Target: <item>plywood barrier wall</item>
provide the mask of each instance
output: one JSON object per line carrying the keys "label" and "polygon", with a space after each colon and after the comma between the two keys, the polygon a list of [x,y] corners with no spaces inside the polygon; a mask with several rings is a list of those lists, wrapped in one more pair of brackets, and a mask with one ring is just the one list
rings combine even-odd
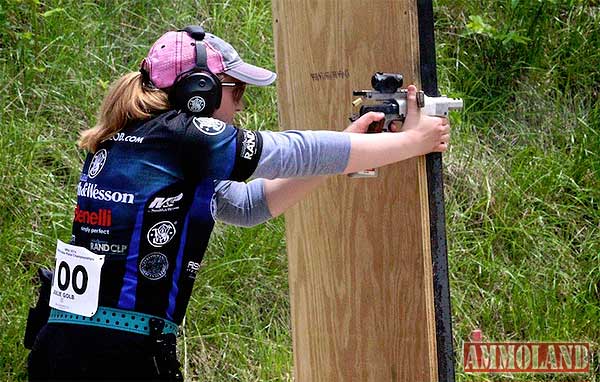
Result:
{"label": "plywood barrier wall", "polygon": [[[342,175],[333,177],[285,215],[293,330],[294,372],[296,381],[437,381],[437,369],[425,158],[421,157],[381,168],[377,178],[352,179]],[[412,1],[388,0],[273,0],[273,17],[276,51],[280,129],[285,130],[343,130],[349,123],[348,118],[352,111],[352,89],[370,89],[370,78],[375,71],[400,72],[405,76],[404,87],[412,83],[420,88],[418,32],[416,3]]]}

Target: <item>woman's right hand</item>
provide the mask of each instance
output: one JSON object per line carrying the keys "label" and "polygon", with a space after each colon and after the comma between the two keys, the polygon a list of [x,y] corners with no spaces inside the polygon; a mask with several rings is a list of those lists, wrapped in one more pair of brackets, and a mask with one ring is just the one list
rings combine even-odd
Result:
{"label": "woman's right hand", "polygon": [[416,155],[424,155],[431,152],[443,152],[447,150],[450,137],[450,125],[447,118],[422,115],[416,101],[416,88],[413,84],[407,87],[408,94],[407,97],[407,116],[402,126],[401,131],[408,135],[415,146]]}
{"label": "woman's right hand", "polygon": [[[351,148],[348,163],[343,173],[350,173],[360,171],[369,168],[375,168],[434,152],[443,152],[447,150],[450,137],[450,126],[447,118],[432,117],[423,115],[417,105],[416,98],[416,86],[410,85],[407,90],[407,116],[400,130],[397,125],[392,124],[391,131],[400,133],[360,134],[350,134],[351,142]],[[382,118],[377,113],[367,113],[362,117],[360,133],[371,122]],[[356,126],[351,126],[350,131],[355,131]]]}

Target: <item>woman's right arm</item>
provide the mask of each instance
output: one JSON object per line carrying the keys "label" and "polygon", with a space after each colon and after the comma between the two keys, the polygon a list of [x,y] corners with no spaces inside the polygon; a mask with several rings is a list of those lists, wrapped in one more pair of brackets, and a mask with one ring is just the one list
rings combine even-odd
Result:
{"label": "woman's right arm", "polygon": [[436,121],[441,118],[435,118],[435,120],[426,122],[432,126],[426,131],[408,131],[397,133],[359,134],[351,134],[351,148],[347,166],[342,173],[348,173],[360,171],[369,168],[375,168],[402,161],[414,157],[437,151],[442,152],[446,150],[450,127],[442,121]]}
{"label": "woman's right arm", "polygon": [[344,173],[360,171],[366,168],[375,168],[432,152],[442,152],[446,151],[450,137],[450,127],[446,118],[428,117],[421,114],[416,102],[416,88],[411,84],[408,88],[407,116],[400,133],[356,134],[351,134],[351,148],[349,161]]}
{"label": "woman's right arm", "polygon": [[[263,140],[263,147],[259,162],[252,177],[269,179],[326,175],[355,172],[370,168],[379,167],[435,151],[444,152],[447,148],[450,127],[446,118],[422,116],[416,103],[416,89],[412,84],[408,89],[407,116],[400,132],[365,134],[346,132],[312,131],[260,132]],[[381,113],[368,113],[353,123],[367,126],[370,122],[384,118]],[[349,128],[345,131],[353,131]]]}

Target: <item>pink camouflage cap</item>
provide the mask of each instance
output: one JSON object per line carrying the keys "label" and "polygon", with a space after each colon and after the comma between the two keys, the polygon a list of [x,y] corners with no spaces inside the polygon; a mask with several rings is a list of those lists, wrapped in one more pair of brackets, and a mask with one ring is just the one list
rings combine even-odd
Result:
{"label": "pink camouflage cap", "polygon": [[[148,72],[150,80],[158,88],[167,88],[173,85],[178,75],[193,68],[196,60],[195,40],[184,31],[169,31],[160,37],[151,48],[146,58],[142,59],[141,68]],[[213,74],[223,73],[243,82],[254,85],[265,86],[272,84],[276,78],[276,74],[268,70],[243,62],[239,55],[231,45],[213,34],[207,33],[202,41],[206,45],[207,59],[207,66]]]}

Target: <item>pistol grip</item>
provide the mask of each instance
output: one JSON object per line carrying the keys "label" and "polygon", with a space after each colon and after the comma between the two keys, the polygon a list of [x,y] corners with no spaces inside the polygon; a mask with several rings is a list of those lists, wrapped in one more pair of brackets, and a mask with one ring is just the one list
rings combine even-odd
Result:
{"label": "pistol grip", "polygon": [[368,128],[367,133],[380,133],[384,130],[385,118],[379,121],[375,121],[370,124]]}

